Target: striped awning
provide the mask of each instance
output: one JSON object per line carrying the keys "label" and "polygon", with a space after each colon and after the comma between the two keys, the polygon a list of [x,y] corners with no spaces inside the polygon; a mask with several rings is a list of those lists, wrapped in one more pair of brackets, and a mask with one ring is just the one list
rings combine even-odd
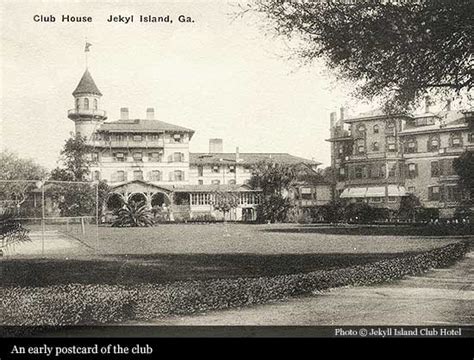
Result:
{"label": "striped awning", "polygon": [[387,186],[358,187],[348,188],[344,189],[340,197],[343,198],[360,198],[381,197],[385,197],[387,192],[387,196],[394,197],[399,197],[406,196],[407,192],[403,186],[395,185],[389,185]]}

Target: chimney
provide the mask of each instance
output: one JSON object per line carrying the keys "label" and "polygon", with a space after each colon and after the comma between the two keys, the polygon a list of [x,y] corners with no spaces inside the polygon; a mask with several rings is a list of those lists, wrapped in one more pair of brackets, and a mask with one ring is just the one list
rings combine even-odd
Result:
{"label": "chimney", "polygon": [[345,116],[345,109],[346,108],[342,107],[340,109],[340,119],[341,121],[344,120]]}
{"label": "chimney", "polygon": [[213,139],[209,139],[209,153],[222,153],[223,151],[223,140],[219,138],[215,138]]}
{"label": "chimney", "polygon": [[121,108],[120,111],[121,116],[120,117],[121,120],[128,120],[129,118],[129,112],[128,108]]}
{"label": "chimney", "polygon": [[146,113],[146,119],[149,120],[154,120],[154,108],[147,108]]}
{"label": "chimney", "polygon": [[430,111],[430,107],[431,103],[430,98],[429,96],[425,96],[425,113],[429,113]]}
{"label": "chimney", "polygon": [[330,115],[330,126],[332,129],[335,125],[337,121],[337,113],[335,112],[331,112]]}
{"label": "chimney", "polygon": [[240,160],[240,156],[239,147],[236,147],[235,153],[236,153],[235,159],[236,157],[236,162],[239,162]]}

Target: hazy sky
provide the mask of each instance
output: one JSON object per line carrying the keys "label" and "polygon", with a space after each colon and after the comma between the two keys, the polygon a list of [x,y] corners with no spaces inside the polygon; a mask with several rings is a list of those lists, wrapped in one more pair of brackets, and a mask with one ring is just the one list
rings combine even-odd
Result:
{"label": "hazy sky", "polygon": [[[85,69],[84,50],[85,36],[92,45],[89,60],[89,70],[102,93],[101,108],[107,111],[109,120],[118,120],[120,107],[129,107],[131,118],[145,118],[146,107],[154,107],[158,119],[196,130],[190,146],[192,152],[208,151],[208,138],[224,138],[224,151],[234,151],[238,145],[241,152],[286,152],[329,164],[329,143],[324,141],[329,135],[329,113],[348,103],[347,90],[335,85],[321,64],[303,68],[295,60],[288,60],[290,43],[265,33],[262,23],[255,15],[233,20],[231,14],[237,10],[235,3],[215,2],[101,2],[25,2],[0,0],[2,29],[1,48],[1,109],[0,146],[32,158],[50,168],[54,167],[64,141],[74,129],[74,123],[67,118],[67,110],[74,107],[72,93]],[[169,15],[174,20],[173,24],[141,24],[137,18],[141,15]],[[60,21],[62,15],[93,16],[93,23],[64,23]],[[135,15],[135,22],[127,24],[105,22],[109,15]],[[32,20],[36,14],[56,17],[56,23],[37,23]],[[196,22],[181,24],[176,20],[179,14],[191,16]]]}

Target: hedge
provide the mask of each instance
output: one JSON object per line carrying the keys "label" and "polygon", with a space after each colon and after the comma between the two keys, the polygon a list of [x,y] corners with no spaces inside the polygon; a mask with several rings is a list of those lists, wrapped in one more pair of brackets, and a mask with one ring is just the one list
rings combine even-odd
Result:
{"label": "hedge", "polygon": [[191,314],[204,311],[249,305],[284,299],[293,296],[336,287],[367,285],[398,279],[404,276],[421,274],[432,268],[444,267],[463,257],[469,246],[467,242],[458,242],[418,254],[398,257],[367,264],[332,270],[321,270],[303,274],[285,275],[270,277],[227,279],[198,281],[183,281],[166,284],[116,285],[95,285],[73,284],[42,287],[0,287],[0,312],[3,316],[2,325],[57,326],[64,325],[99,324],[137,320],[143,322],[174,314]]}

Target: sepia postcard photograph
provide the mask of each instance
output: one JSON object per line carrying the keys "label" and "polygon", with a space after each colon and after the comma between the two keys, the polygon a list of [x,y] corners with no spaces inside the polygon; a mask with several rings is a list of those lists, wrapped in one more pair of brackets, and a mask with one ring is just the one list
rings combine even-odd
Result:
{"label": "sepia postcard photograph", "polygon": [[[474,334],[474,139],[473,0],[344,0],[70,1],[0,0],[1,115],[0,120],[0,330],[4,343],[0,358],[92,356],[153,356],[153,344],[75,344],[71,339],[98,337],[272,337],[375,338],[472,338]],[[69,337],[63,346],[26,346],[11,339]]]}

